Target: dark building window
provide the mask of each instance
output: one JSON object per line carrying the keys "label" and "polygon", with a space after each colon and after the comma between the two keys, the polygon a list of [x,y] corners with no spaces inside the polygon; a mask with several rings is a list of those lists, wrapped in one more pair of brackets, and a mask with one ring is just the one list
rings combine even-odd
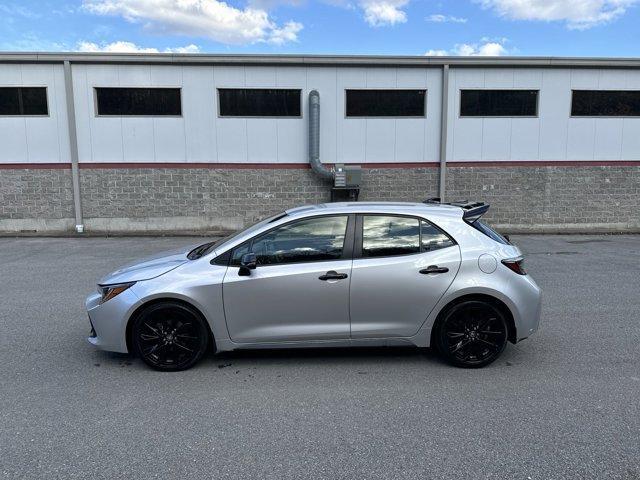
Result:
{"label": "dark building window", "polygon": [[346,117],[424,117],[426,110],[426,90],[400,90],[396,89],[378,90],[367,89],[363,90],[346,90]]}
{"label": "dark building window", "polygon": [[107,116],[181,116],[181,97],[179,88],[102,88],[96,88],[97,114]]}
{"label": "dark building window", "polygon": [[48,111],[46,87],[0,87],[0,115],[9,116],[28,116],[33,115],[35,116],[48,115]]}
{"label": "dark building window", "polygon": [[574,90],[572,97],[572,116],[589,116],[628,117],[640,117],[640,91]]}
{"label": "dark building window", "polygon": [[461,90],[461,98],[460,117],[517,117],[521,116],[530,117],[537,117],[538,95],[538,90]]}
{"label": "dark building window", "polygon": [[219,101],[219,113],[221,117],[301,117],[301,89],[218,89]]}

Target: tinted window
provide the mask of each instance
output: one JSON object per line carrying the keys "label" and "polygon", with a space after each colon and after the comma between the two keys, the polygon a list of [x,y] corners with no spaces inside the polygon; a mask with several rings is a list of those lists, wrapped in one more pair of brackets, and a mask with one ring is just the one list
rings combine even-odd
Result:
{"label": "tinted window", "polygon": [[599,91],[577,90],[573,91],[572,102],[572,116],[619,116],[623,117],[628,116],[640,116],[640,91]]}
{"label": "tinted window", "polygon": [[421,223],[421,239],[422,251],[425,252],[432,251],[452,246],[455,243],[446,234],[430,223],[423,221]]}
{"label": "tinted window", "polygon": [[425,117],[425,106],[426,90],[346,90],[346,117]]}
{"label": "tinted window", "polygon": [[240,265],[242,257],[250,251],[251,243],[250,241],[242,244],[234,249],[232,254],[231,265],[238,266]]}
{"label": "tinted window", "polygon": [[0,115],[11,116],[48,115],[47,96],[45,87],[0,87]]}
{"label": "tinted window", "polygon": [[180,88],[96,88],[97,110],[97,115],[130,116],[181,116]]}
{"label": "tinted window", "polygon": [[420,223],[418,219],[405,217],[381,216],[363,216],[363,232],[362,257],[373,257],[390,256],[411,254],[420,252]]}
{"label": "tinted window", "polygon": [[461,90],[461,104],[460,115],[474,117],[488,117],[497,116],[506,117],[529,116],[537,116],[538,90]]}
{"label": "tinted window", "polygon": [[470,224],[476,229],[492,239],[497,242],[506,245],[510,245],[510,242],[504,237],[493,229],[487,224],[482,221],[478,220]]}
{"label": "tinted window", "polygon": [[252,252],[256,254],[259,265],[271,265],[275,264],[309,262],[341,259],[347,226],[347,216],[336,216],[334,217],[322,217],[303,220],[279,227],[236,248],[232,258],[232,265],[239,265],[241,258],[245,253]]}
{"label": "tinted window", "polygon": [[249,117],[301,117],[301,90],[297,89],[218,89],[219,99],[219,106],[220,116]]}

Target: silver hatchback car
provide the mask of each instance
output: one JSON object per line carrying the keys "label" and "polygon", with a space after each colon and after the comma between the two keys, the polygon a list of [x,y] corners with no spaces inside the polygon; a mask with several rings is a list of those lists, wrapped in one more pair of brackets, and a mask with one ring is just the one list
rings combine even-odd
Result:
{"label": "silver hatchback car", "polygon": [[103,350],[137,353],[149,366],[161,370],[181,370],[193,366],[210,347],[217,352],[251,348],[279,348],[337,346],[431,346],[453,365],[464,367],[483,367],[498,358],[508,341],[515,343],[531,335],[538,328],[541,306],[541,290],[524,270],[521,251],[479,219],[489,206],[482,203],[440,204],[436,199],[420,203],[333,203],[292,209],[267,219],[223,240],[156,256],[120,269],[99,280],[98,290],[85,300],[92,328],[89,342]]}

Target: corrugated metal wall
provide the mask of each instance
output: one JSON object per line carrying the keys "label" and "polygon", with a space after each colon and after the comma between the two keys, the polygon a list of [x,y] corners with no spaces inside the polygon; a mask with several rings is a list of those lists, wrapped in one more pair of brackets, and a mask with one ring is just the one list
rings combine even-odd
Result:
{"label": "corrugated metal wall", "polygon": [[[487,68],[451,69],[449,102],[448,161],[491,161],[510,160],[514,161],[611,160],[640,160],[640,118],[571,118],[571,91],[575,89],[611,90],[640,89],[640,70],[567,69]],[[492,88],[540,89],[538,118],[460,118],[460,88]]]}
{"label": "corrugated metal wall", "polygon": [[[307,163],[307,93],[316,88],[321,94],[321,157],[324,162],[367,163],[398,163],[435,162],[439,161],[441,70],[436,67],[212,66],[73,64],[73,73],[80,162],[155,162],[268,163],[272,164]],[[640,118],[570,118],[571,89],[640,89],[640,71],[627,69],[507,68],[464,67],[451,69],[449,102],[448,161],[495,161],[640,160]],[[0,86],[35,85],[48,87],[49,117],[0,117],[0,163],[68,163],[70,159],[62,64],[1,64],[0,69]],[[93,88],[98,86],[173,86],[182,88],[183,117],[96,117]],[[290,87],[303,89],[303,117],[299,119],[218,118],[216,87]],[[344,93],[345,88],[424,88],[428,89],[426,118],[345,118]],[[538,118],[459,118],[459,91],[464,88],[523,88],[540,90]]]}

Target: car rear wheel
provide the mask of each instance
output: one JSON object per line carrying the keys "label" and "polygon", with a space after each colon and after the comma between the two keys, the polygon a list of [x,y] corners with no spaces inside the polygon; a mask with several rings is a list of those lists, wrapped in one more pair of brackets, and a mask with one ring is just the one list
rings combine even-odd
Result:
{"label": "car rear wheel", "polygon": [[476,300],[470,300],[455,305],[447,311],[438,326],[436,334],[437,347],[442,356],[453,365],[465,368],[477,368],[485,366],[491,363],[500,356],[504,349],[508,338],[508,329],[506,319],[499,309],[489,303]]}
{"label": "car rear wheel", "polygon": [[145,363],[156,370],[167,371],[175,371],[188,369],[198,361],[206,351],[209,341],[209,331],[204,321],[196,311],[185,305],[173,302],[163,302],[151,306],[143,311],[134,321],[132,329],[132,340],[135,350]]}

